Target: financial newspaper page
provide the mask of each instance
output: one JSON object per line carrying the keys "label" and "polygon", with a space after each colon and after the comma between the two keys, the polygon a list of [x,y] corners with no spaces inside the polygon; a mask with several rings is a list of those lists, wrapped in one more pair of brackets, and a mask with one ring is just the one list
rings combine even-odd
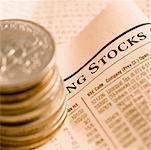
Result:
{"label": "financial newspaper page", "polygon": [[151,24],[148,20],[132,3],[132,2],[128,0],[124,2],[118,1],[111,1],[101,14],[94,19],[69,45],[61,48],[58,56],[59,68],[64,77],[65,84],[68,103],[68,116],[64,126],[55,138],[41,149],[42,150],[48,149],[59,150],[151,150]]}
{"label": "financial newspaper page", "polygon": [[[63,17],[62,25],[59,21],[59,17],[52,17],[51,14],[55,13],[55,7],[59,8],[57,11],[61,10],[62,6],[66,6],[66,3],[58,1],[53,5],[53,3],[46,3],[46,1],[32,0],[28,3],[23,3],[16,0],[1,0],[2,4],[1,6],[0,19],[19,17],[26,19],[30,19],[43,25],[52,32],[57,40],[57,43],[63,43],[66,38],[65,34],[60,38],[63,31],[72,30],[64,23],[69,23],[74,25],[78,28],[82,24],[84,24],[84,19],[78,11],[83,12],[85,11],[85,4],[89,4],[87,7],[91,11],[92,8],[98,10],[94,15],[98,13],[100,9],[104,9],[78,36],[71,41],[69,45],[61,46],[57,51],[58,66],[65,82],[65,90],[67,95],[68,109],[68,115],[63,127],[61,129],[57,134],[55,138],[37,150],[151,150],[151,57],[151,26],[150,22],[140,10],[129,0],[110,1],[105,7],[97,7],[92,5],[92,1],[88,3],[85,1],[81,1],[82,5],[78,5],[78,8],[82,8],[82,11],[78,9],[74,15],[71,13],[72,18],[68,13],[62,14],[69,17]],[[150,18],[150,7],[146,7],[150,0],[136,0]],[[92,19],[89,12],[86,16]],[[93,3],[97,4],[97,0],[94,0]],[[37,2],[40,2],[38,6],[37,8]],[[63,12],[69,9],[65,8]],[[73,19],[76,15],[77,19]],[[72,7],[68,10],[71,11]],[[45,6],[49,6],[49,9]],[[76,32],[75,30],[72,34]]]}

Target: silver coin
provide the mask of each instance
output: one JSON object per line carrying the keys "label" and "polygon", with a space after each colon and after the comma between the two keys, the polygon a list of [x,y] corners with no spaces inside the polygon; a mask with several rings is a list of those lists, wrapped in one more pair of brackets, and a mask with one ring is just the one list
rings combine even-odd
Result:
{"label": "silver coin", "polygon": [[[3,115],[7,115],[11,114],[12,115],[24,113],[30,110],[35,108],[36,106],[41,104],[46,98],[49,92],[49,97],[51,97],[52,94],[53,96],[53,92],[55,92],[57,88],[60,88],[57,86],[61,86],[59,85],[60,80],[60,76],[58,76],[58,72],[56,70],[54,74],[51,78],[51,81],[48,77],[49,82],[46,82],[48,83],[44,85],[46,86],[41,87],[41,86],[36,89],[32,89],[28,92],[26,93],[25,91],[24,95],[29,95],[29,93],[32,93],[38,90],[40,92],[38,92],[32,96],[30,96],[27,98],[23,100],[18,100],[20,101],[13,103],[15,102],[11,103],[1,103],[0,108],[2,116]],[[18,98],[21,96],[17,95],[15,96]],[[38,89],[39,88],[41,89]]]}
{"label": "silver coin", "polygon": [[[56,110],[56,111],[53,115],[49,112],[47,112],[44,114],[38,119],[32,122],[23,124],[19,126],[12,126],[2,125],[0,126],[1,130],[1,135],[8,136],[22,136],[34,134],[34,133],[43,128],[45,128],[43,127],[47,125],[45,124],[51,124],[51,126],[54,126],[58,120],[57,119],[59,118],[60,114],[63,114],[65,107],[65,103],[62,103],[62,104],[58,110]],[[65,99],[65,98],[66,97],[62,98]]]}
{"label": "silver coin", "polygon": [[[0,115],[0,122],[4,124],[14,124],[24,122],[28,122],[34,120],[40,116],[41,115],[46,114],[44,113],[49,112],[53,114],[57,109],[58,111],[58,107],[63,104],[64,99],[62,99],[62,98],[64,91],[65,90],[61,90],[56,92],[56,95],[52,95],[51,91],[50,93],[49,91],[45,96],[44,98],[43,96],[43,101],[44,101],[46,102],[35,109],[32,110],[27,112],[28,113],[25,113],[17,115],[14,115],[10,116],[12,115],[7,116],[6,114],[6,116]],[[59,85],[61,84],[57,82]],[[57,84],[56,88],[58,86]],[[61,97],[61,101],[60,99]],[[29,106],[30,108],[30,105]]]}
{"label": "silver coin", "polygon": [[26,89],[36,84],[43,78],[53,65],[54,63],[54,43],[50,34],[42,27],[32,22],[21,20],[15,20],[11,19],[13,20],[4,20],[0,21],[0,90],[1,88],[0,93],[5,93],[25,90]]}
{"label": "silver coin", "polygon": [[25,136],[13,137],[9,136],[9,137],[1,135],[1,140],[3,144],[7,144],[9,146],[22,146],[27,144],[28,142],[29,146],[31,144],[35,144],[37,142],[41,141],[50,135],[53,135],[53,132],[59,128],[59,127],[63,125],[62,124],[64,121],[66,117],[67,109],[66,110],[66,106],[65,104],[62,108],[62,111],[58,114],[60,114],[56,119],[56,123],[52,125],[51,121],[47,124],[46,125],[44,128],[35,134],[33,134]]}
{"label": "silver coin", "polygon": [[42,92],[42,88],[43,89],[51,83],[49,82],[53,82],[53,78],[55,77],[55,78],[57,77],[56,73],[57,73],[54,65],[54,68],[51,69],[47,75],[40,83],[35,86],[34,87],[22,92],[17,93],[5,94],[0,94],[0,103],[3,104],[10,104],[24,101],[25,100],[29,99],[29,97],[33,97],[38,94]]}
{"label": "silver coin", "polygon": [[0,149],[5,150],[32,150],[37,148],[43,145],[53,138],[57,133],[62,126],[64,122],[66,117],[66,113],[64,113],[64,115],[62,117],[61,123],[60,121],[57,125],[59,125],[55,128],[54,129],[51,133],[42,139],[39,139],[41,140],[35,142],[31,144],[29,144],[25,143],[25,144],[21,146],[22,145],[13,145],[13,146],[9,143],[6,141],[4,143],[4,141],[0,143]]}

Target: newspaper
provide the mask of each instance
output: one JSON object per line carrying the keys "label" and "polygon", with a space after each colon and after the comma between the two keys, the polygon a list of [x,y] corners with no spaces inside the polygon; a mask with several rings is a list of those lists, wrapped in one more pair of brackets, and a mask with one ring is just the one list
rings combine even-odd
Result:
{"label": "newspaper", "polygon": [[[68,103],[68,116],[63,127],[58,133],[55,138],[39,149],[40,150],[151,150],[151,67],[150,69],[151,63],[150,59],[151,53],[151,24],[147,17],[129,0],[117,1],[112,0],[107,3],[102,3],[101,11],[93,21],[76,37],[67,45],[58,47],[57,52],[58,66],[65,82],[65,87]],[[48,27],[48,23],[44,23],[44,26]],[[36,6],[33,2],[32,8]],[[32,16],[25,16],[25,18],[29,18]],[[25,13],[21,15],[27,15]],[[40,19],[38,22],[42,22]]]}
{"label": "newspaper", "polygon": [[151,30],[151,24],[147,18],[137,8],[132,2],[127,0],[128,1],[112,1],[77,37],[72,40],[68,46],[61,47],[58,52],[58,63],[62,74],[64,78],[68,103],[69,103],[68,112],[68,116],[64,126],[55,138],[40,150],[52,149],[67,150],[139,150],[151,150],[151,81],[151,58]]}

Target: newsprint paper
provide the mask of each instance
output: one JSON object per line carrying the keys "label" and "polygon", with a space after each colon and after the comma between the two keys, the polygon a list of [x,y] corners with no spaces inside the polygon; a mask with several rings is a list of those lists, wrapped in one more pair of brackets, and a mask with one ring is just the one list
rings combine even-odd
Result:
{"label": "newsprint paper", "polygon": [[151,150],[151,23],[139,9],[130,0],[112,0],[108,5],[77,37],[72,40],[68,46],[61,47],[57,52],[58,64],[61,72],[64,78],[68,104],[68,116],[64,126],[54,139],[39,150],[112,150]]}

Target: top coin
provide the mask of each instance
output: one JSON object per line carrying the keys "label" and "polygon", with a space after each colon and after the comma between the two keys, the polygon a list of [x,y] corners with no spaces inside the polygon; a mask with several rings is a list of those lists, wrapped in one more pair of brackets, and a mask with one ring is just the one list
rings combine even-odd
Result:
{"label": "top coin", "polygon": [[12,19],[10,20],[4,20],[0,21],[0,93],[9,93],[21,91],[27,89],[36,84],[40,82],[49,71],[54,64],[54,51],[55,49],[53,40],[51,34],[42,27],[32,22],[23,20]]}

